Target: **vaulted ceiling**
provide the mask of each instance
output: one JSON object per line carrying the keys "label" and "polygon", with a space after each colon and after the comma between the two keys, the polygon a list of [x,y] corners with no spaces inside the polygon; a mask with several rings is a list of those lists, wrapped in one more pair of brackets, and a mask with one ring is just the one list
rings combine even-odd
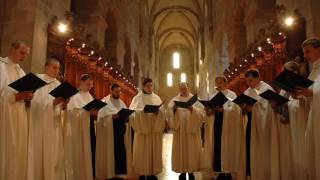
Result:
{"label": "vaulted ceiling", "polygon": [[168,0],[149,0],[148,5],[153,24],[154,36],[155,34],[160,51],[171,45],[183,45],[191,49],[194,49],[196,45],[198,39],[200,26],[202,17],[203,7],[203,0],[174,0],[176,1]]}

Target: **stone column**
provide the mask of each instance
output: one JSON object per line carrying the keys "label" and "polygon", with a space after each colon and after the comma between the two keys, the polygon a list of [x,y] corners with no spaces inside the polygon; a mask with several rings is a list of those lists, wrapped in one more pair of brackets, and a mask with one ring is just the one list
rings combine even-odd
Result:
{"label": "stone column", "polygon": [[0,34],[1,46],[1,56],[5,56],[8,49],[10,45],[13,41],[20,40],[25,42],[31,46],[31,51],[29,56],[26,61],[21,64],[23,69],[27,72],[31,71],[36,72],[42,72],[44,63],[46,59],[47,41],[47,31],[48,23],[51,19],[53,15],[63,18],[64,14],[69,8],[69,1],[59,0],[52,2],[43,1],[37,0],[2,0],[3,7],[0,8],[4,9],[3,20],[2,34]]}

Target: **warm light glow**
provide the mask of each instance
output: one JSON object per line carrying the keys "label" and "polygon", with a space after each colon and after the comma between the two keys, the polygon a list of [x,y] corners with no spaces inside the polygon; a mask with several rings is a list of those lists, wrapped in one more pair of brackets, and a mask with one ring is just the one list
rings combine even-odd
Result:
{"label": "warm light glow", "polygon": [[294,24],[294,18],[289,16],[289,18],[288,16],[285,20],[285,25],[290,27],[291,26]]}
{"label": "warm light glow", "polygon": [[90,53],[90,55],[94,55],[94,51],[92,50]]}
{"label": "warm light glow", "polygon": [[202,65],[203,64],[203,60],[200,59],[199,64]]}
{"label": "warm light glow", "polygon": [[210,90],[209,83],[209,72],[207,72],[206,75],[206,90],[209,95]]}
{"label": "warm light glow", "polygon": [[251,53],[251,57],[254,57],[255,56],[254,53]]}
{"label": "warm light glow", "polygon": [[180,67],[180,54],[176,52],[174,53],[173,54],[173,68],[175,69],[179,69]]}
{"label": "warm light glow", "polygon": [[58,31],[61,33],[66,33],[68,29],[68,26],[64,23],[59,23],[58,26]]}
{"label": "warm light glow", "polygon": [[199,74],[197,74],[196,79],[196,86],[199,87],[199,82],[200,84],[199,79]]}
{"label": "warm light glow", "polygon": [[108,61],[107,63],[106,61],[104,65],[107,66],[108,65]]}
{"label": "warm light glow", "polygon": [[85,48],[86,44],[84,43],[82,43],[82,48]]}
{"label": "warm light glow", "polygon": [[180,81],[183,83],[187,82],[187,78],[185,73],[181,73]]}
{"label": "warm light glow", "polygon": [[98,61],[102,60],[102,57],[100,57],[99,56]]}
{"label": "warm light glow", "polygon": [[259,46],[258,49],[258,51],[262,51],[262,47]]}
{"label": "warm light glow", "polygon": [[172,87],[173,83],[173,77],[172,73],[168,73],[167,76],[167,85],[168,87]]}
{"label": "warm light glow", "polygon": [[245,59],[244,62],[247,62],[247,59]]}
{"label": "warm light glow", "polygon": [[267,41],[270,45],[271,43],[271,38],[267,38]]}

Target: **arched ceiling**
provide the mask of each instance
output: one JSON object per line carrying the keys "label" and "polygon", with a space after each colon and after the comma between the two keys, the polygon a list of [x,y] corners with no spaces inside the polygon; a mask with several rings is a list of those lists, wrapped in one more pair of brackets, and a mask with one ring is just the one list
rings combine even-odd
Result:
{"label": "arched ceiling", "polygon": [[197,43],[200,26],[200,22],[202,18],[203,0],[174,0],[176,1],[168,0],[149,0],[148,3],[149,14],[151,15],[153,22],[153,26],[155,38],[157,39],[158,47],[162,50],[171,45],[183,45],[192,49],[194,49]]}

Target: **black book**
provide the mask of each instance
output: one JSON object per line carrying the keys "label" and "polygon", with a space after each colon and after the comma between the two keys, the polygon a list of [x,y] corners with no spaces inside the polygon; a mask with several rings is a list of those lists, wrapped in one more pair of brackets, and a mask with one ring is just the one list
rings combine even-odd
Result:
{"label": "black book", "polygon": [[96,99],[93,100],[84,106],[83,109],[84,109],[88,111],[95,109],[97,110],[102,108],[103,107],[107,105],[108,104],[104,102]]}
{"label": "black book", "polygon": [[233,100],[233,102],[239,105],[244,104],[251,105],[251,106],[255,104],[257,101],[257,100],[253,98],[242,93],[243,94],[240,94],[237,98]]}
{"label": "black book", "polygon": [[177,107],[184,108],[188,108],[192,106],[198,99],[197,94],[196,94],[190,98],[187,102],[175,101],[174,102]]}
{"label": "black book", "polygon": [[31,91],[33,92],[42,87],[46,85],[47,83],[40,78],[35,75],[36,74],[30,73],[21,78],[9,84],[8,86],[18,91],[18,92]]}
{"label": "black book", "polygon": [[77,89],[67,82],[64,82],[59,85],[59,86],[52,90],[49,94],[55,97],[56,98],[62,97],[63,98],[66,100],[73,96],[74,95],[79,92]]}
{"label": "black book", "polygon": [[301,86],[302,87],[307,88],[313,84],[314,82],[311,80],[293,72],[285,69],[285,70],[280,73],[272,82],[273,85],[277,86],[282,89],[288,91],[293,91],[297,86]]}
{"label": "black book", "polygon": [[288,102],[290,100],[278,94],[277,93],[270,90],[268,90],[260,94],[260,96],[268,100],[273,100],[277,102],[277,105],[280,105]]}
{"label": "black book", "polygon": [[165,103],[163,102],[159,105],[145,105],[144,110],[144,112],[149,113],[154,113],[158,112],[160,107]]}
{"label": "black book", "polygon": [[134,110],[123,108],[116,114],[121,118],[126,118],[130,116],[134,111]]}
{"label": "black book", "polygon": [[223,106],[228,100],[223,93],[219,91],[211,100],[207,101],[203,100],[199,100],[205,107],[212,108],[219,107],[223,107]]}

